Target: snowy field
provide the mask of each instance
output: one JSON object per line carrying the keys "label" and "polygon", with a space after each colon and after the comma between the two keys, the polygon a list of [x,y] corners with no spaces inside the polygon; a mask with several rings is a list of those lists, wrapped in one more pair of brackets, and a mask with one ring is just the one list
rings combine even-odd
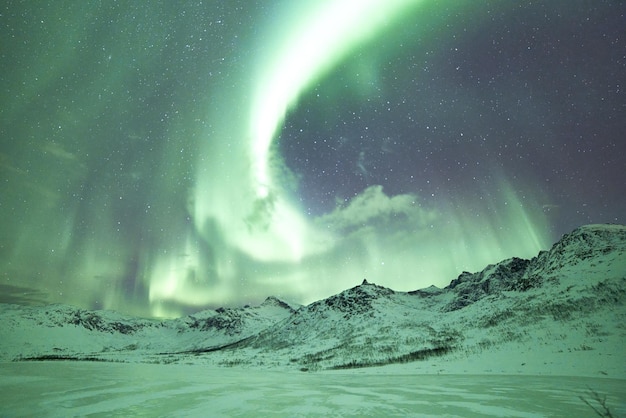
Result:
{"label": "snowy field", "polygon": [[219,417],[242,416],[443,416],[451,417],[488,416],[500,417],[598,416],[593,410],[581,400],[580,395],[599,408],[590,389],[606,399],[606,404],[614,416],[626,416],[626,381],[604,378],[495,375],[420,375],[401,373],[383,368],[360,369],[348,371],[309,373],[254,370],[239,368],[217,368],[204,366],[131,364],[80,362],[0,363],[0,416],[202,416]]}

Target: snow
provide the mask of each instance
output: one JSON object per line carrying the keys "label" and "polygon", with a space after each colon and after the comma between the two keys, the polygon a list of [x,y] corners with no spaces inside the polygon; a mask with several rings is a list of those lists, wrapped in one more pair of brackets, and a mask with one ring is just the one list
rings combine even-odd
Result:
{"label": "snow", "polygon": [[220,417],[243,416],[430,416],[465,417],[469,416],[520,417],[568,416],[594,416],[593,411],[581,400],[580,395],[595,405],[591,389],[606,399],[606,404],[615,417],[626,414],[626,384],[624,380],[553,376],[472,375],[418,375],[410,373],[396,373],[386,368],[379,368],[311,373],[220,368],[205,366],[102,363],[84,362],[0,363],[0,416],[205,416]]}
{"label": "snow", "polygon": [[[626,226],[591,225],[577,229],[531,260],[512,258],[490,266],[477,273],[464,272],[444,290],[433,287],[410,292],[397,292],[368,282],[304,307],[287,304],[271,296],[261,306],[204,311],[178,319],[162,321],[134,318],[107,311],[87,311],[64,305],[33,307],[0,304],[0,416],[138,415],[191,416],[275,415],[280,416],[362,415],[385,416],[427,415],[462,416],[594,416],[593,411],[580,397],[595,405],[604,395],[614,416],[626,415],[626,326]],[[94,361],[18,361],[39,358],[59,358]]]}

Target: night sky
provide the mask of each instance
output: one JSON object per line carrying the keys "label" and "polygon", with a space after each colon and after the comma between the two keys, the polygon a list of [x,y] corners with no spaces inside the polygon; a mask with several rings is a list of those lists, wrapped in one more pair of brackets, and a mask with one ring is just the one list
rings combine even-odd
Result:
{"label": "night sky", "polygon": [[0,9],[0,301],[26,304],[67,303],[90,309],[110,309],[143,316],[176,316],[208,308],[259,303],[270,294],[303,305],[361,283],[363,279],[398,290],[413,290],[434,284],[443,287],[465,270],[474,272],[510,256],[531,257],[583,223],[626,223],[626,3],[618,0],[484,1],[372,0],[174,1],[7,1]]}

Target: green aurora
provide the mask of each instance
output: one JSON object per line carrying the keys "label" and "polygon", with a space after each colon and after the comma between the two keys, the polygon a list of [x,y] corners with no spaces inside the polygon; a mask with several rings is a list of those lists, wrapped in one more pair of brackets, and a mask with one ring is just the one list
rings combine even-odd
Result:
{"label": "green aurora", "polygon": [[[556,207],[548,189],[537,185],[535,171],[519,172],[488,156],[477,162],[488,181],[455,193],[402,189],[370,180],[349,196],[337,192],[325,205],[312,209],[303,172],[285,150],[289,145],[287,130],[308,110],[367,103],[383,86],[384,68],[407,53],[424,57],[449,47],[442,40],[464,30],[474,37],[490,21],[486,3],[471,9],[466,2],[414,0],[314,1],[296,2],[163,2],[67,2],[56,4],[14,2],[3,11],[2,92],[0,170],[2,181],[0,264],[4,301],[24,303],[70,303],[81,307],[111,309],[144,316],[175,316],[209,307],[258,303],[271,294],[299,303],[309,303],[367,280],[398,290],[446,285],[464,270],[474,271],[511,256],[530,257],[547,248],[560,232],[546,208]],[[499,12],[510,20],[515,6],[498,5]],[[593,221],[620,221],[613,216],[598,215]],[[316,91],[330,92],[315,105]],[[361,150],[360,170],[369,173]],[[422,164],[417,153],[413,167]]]}

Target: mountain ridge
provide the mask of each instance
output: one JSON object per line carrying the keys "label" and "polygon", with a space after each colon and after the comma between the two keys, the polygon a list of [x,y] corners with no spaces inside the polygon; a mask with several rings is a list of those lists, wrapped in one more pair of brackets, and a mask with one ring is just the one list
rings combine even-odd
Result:
{"label": "mountain ridge", "polygon": [[[457,364],[463,367],[484,356],[502,356],[501,364],[519,368],[518,364],[533,365],[525,369],[538,372],[556,367],[561,371],[626,377],[626,357],[622,350],[626,329],[626,225],[586,225],[566,234],[549,249],[528,260],[514,257],[490,265],[475,273],[463,272],[445,288],[430,287],[408,292],[399,292],[364,280],[361,284],[306,306],[295,306],[270,296],[260,306],[211,310],[172,320],[133,319],[110,311],[88,311],[57,305],[40,308],[0,305],[0,360],[41,359],[71,359],[168,363],[207,363],[225,366],[283,367],[304,370],[336,369],[410,363],[417,368]],[[46,341],[27,339],[37,330],[48,336]],[[531,353],[544,358],[541,363]],[[74,335],[75,344],[66,339]]]}

